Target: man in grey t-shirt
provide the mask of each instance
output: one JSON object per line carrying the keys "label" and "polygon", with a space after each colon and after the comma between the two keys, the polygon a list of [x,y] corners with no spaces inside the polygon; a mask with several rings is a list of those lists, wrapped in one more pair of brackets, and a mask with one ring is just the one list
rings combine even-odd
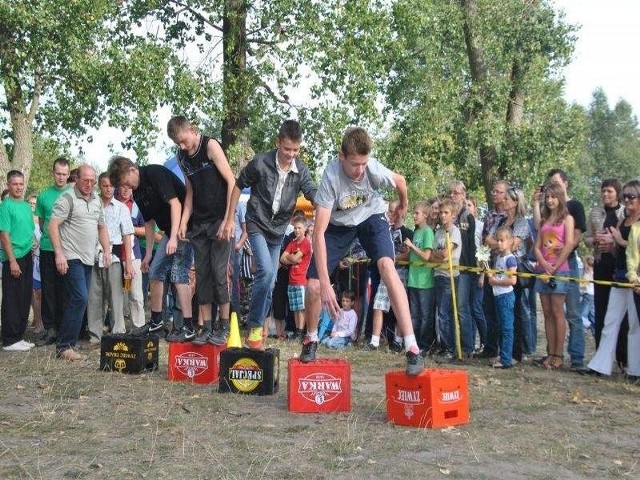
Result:
{"label": "man in grey t-shirt", "polygon": [[315,198],[316,208],[315,226],[313,236],[313,255],[315,262],[310,265],[305,300],[305,320],[307,331],[300,358],[302,362],[314,362],[318,339],[318,320],[321,306],[326,309],[332,318],[337,319],[342,313],[331,284],[329,276],[347,252],[353,240],[358,237],[368,256],[376,265],[387,288],[400,330],[404,337],[407,359],[406,374],[417,375],[424,369],[424,361],[419,351],[413,330],[406,292],[395,268],[395,254],[385,213],[388,208],[378,188],[395,188],[399,200],[398,213],[401,217],[406,213],[408,201],[406,182],[402,176],[388,169],[369,155],[372,145],[371,138],[363,128],[348,128],[344,135],[339,156],[327,166]]}
{"label": "man in grey t-shirt", "polygon": [[49,234],[54,251],[57,270],[65,277],[69,295],[68,305],[62,317],[56,345],[57,357],[68,360],[83,360],[85,357],[74,350],[79,334],[88,299],[88,292],[95,255],[95,246],[98,239],[102,247],[104,267],[108,268],[111,263],[110,243],[101,202],[94,192],[96,181],[96,173],[92,166],[83,163],[78,170],[78,178],[74,188],[63,193],[54,204],[53,212],[49,225]]}

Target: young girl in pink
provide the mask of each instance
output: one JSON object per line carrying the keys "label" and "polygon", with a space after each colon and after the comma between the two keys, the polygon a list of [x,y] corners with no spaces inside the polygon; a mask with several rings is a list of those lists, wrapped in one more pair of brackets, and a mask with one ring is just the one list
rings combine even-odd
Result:
{"label": "young girl in pink", "polygon": [[550,276],[550,278],[540,278],[536,280],[535,291],[539,293],[543,310],[547,345],[547,355],[540,363],[548,369],[560,368],[563,364],[563,349],[566,332],[566,324],[564,310],[565,297],[567,290],[567,282],[558,280],[554,276],[569,277],[569,268],[567,259],[573,247],[574,220],[567,210],[565,193],[557,183],[552,183],[546,187],[543,209],[541,213],[542,221],[534,248],[539,272]]}

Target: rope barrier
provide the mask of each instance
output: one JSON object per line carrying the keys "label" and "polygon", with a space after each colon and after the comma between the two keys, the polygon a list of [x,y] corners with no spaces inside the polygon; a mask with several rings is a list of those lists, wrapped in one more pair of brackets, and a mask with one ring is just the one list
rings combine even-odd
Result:
{"label": "rope barrier", "polygon": [[[453,266],[452,268],[462,272],[483,273],[498,273],[525,278],[539,278],[545,280],[553,278],[557,281],[570,282],[582,284],[590,283],[621,288],[639,288],[640,284],[635,283],[600,280],[590,280],[566,276],[559,276],[540,273],[514,272],[477,267],[463,266]],[[439,263],[419,261],[412,262],[404,261],[397,261],[395,265],[402,266],[428,266],[434,268],[449,269],[448,263]],[[348,257],[343,260],[348,264],[359,263],[370,263],[370,259],[366,258],[350,258]]]}

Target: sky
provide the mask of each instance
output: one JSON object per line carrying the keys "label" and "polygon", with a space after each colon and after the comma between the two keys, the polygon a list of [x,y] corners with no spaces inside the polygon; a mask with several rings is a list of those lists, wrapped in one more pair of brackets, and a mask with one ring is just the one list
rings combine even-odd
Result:
{"label": "sky", "polygon": [[565,99],[587,107],[591,101],[593,90],[602,86],[612,108],[622,98],[630,103],[636,116],[640,115],[640,65],[637,60],[640,41],[640,0],[554,0],[556,7],[565,11],[567,22],[580,25],[573,61],[565,70]]}
{"label": "sky", "polygon": [[[573,60],[565,69],[565,89],[564,94],[567,101],[577,103],[586,107],[590,104],[593,91],[601,86],[608,98],[611,109],[622,98],[630,103],[636,116],[640,116],[640,64],[637,60],[638,56],[637,48],[640,44],[640,0],[551,0],[557,9],[564,11],[568,22],[579,26]],[[84,145],[88,161],[102,170],[106,169],[108,161],[115,153],[124,154],[135,158],[133,152],[124,152],[119,149],[119,142],[124,136],[117,130],[104,127],[97,132],[93,132],[94,143]],[[159,117],[160,134],[156,147],[149,155],[149,163],[162,163],[166,156],[166,148],[169,144],[165,134],[165,127],[169,114],[162,111]]]}

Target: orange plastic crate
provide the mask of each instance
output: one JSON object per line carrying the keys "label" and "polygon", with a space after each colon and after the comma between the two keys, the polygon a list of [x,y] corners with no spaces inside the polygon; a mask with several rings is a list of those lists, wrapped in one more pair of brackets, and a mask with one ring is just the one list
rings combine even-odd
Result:
{"label": "orange plastic crate", "polygon": [[387,419],[397,424],[425,428],[439,428],[465,424],[469,422],[468,376],[466,371],[453,370],[425,369],[419,376],[409,376],[402,370],[396,370],[388,372],[385,377],[387,404]]}
{"label": "orange plastic crate", "polygon": [[217,382],[219,378],[220,364],[220,352],[226,348],[209,344],[198,346],[186,341],[185,343],[169,343],[168,368],[168,379],[172,381],[189,381],[200,384],[208,384]]}
{"label": "orange plastic crate", "polygon": [[351,408],[351,365],[346,359],[321,359],[308,363],[303,363],[298,359],[289,359],[288,364],[288,407],[290,412],[305,413],[320,413],[349,412]]}

